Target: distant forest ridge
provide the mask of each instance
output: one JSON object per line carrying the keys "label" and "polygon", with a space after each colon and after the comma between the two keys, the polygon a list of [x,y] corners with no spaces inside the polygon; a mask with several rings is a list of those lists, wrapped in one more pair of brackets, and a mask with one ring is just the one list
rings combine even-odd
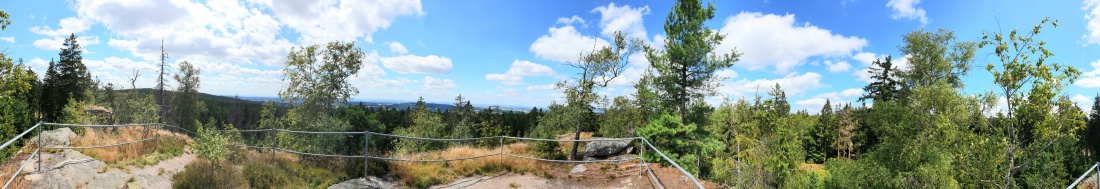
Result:
{"label": "distant forest ridge", "polygon": [[[259,105],[268,100],[280,103],[280,105],[284,105],[279,97],[254,97],[240,96],[238,97],[209,94],[199,92],[199,99],[206,101],[212,101],[231,102],[238,98],[245,103]],[[381,107],[392,108],[400,110],[415,108],[417,102],[404,102],[396,100],[364,100],[360,101],[349,101],[348,105],[357,105],[361,104],[367,107],[374,108]],[[495,111],[504,111],[527,112],[535,107],[530,107],[503,105],[475,105],[475,111],[479,112],[491,108]],[[432,110],[448,111],[453,108],[452,104],[447,104],[426,102],[427,107]],[[151,88],[139,88],[138,91],[143,94],[152,94],[155,90]],[[175,91],[167,90],[164,93],[175,93]],[[545,111],[546,107],[536,107]],[[117,91],[127,91],[130,89],[125,89]]]}

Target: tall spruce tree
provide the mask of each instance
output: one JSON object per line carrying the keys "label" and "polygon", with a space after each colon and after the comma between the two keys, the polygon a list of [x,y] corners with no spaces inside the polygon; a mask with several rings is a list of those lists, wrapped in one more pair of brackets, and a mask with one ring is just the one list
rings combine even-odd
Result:
{"label": "tall spruce tree", "polygon": [[63,46],[59,54],[60,60],[55,64],[51,64],[45,80],[47,89],[44,92],[41,102],[50,102],[43,105],[42,109],[45,120],[51,122],[57,122],[61,114],[62,109],[70,97],[77,101],[85,101],[86,96],[82,95],[84,91],[89,89],[93,83],[90,74],[85,66],[82,62],[82,49],[77,40],[75,34],[71,34],[70,37],[65,39]]}

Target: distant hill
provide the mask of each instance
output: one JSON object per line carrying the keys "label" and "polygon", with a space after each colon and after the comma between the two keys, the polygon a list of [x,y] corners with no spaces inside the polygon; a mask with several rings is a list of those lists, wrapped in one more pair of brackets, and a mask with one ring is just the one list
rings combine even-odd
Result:
{"label": "distant hill", "polygon": [[[417,103],[411,102],[395,100],[353,100],[348,102],[349,105],[356,105],[361,104],[367,107],[375,108],[379,107],[392,108],[401,110],[414,107]],[[491,107],[492,109],[506,111],[527,112],[531,110],[531,107],[511,106],[483,105],[475,105],[475,110],[480,112]],[[439,109],[442,111],[446,111],[454,108],[451,104],[433,103],[429,102],[425,104],[432,110]],[[267,101],[269,100],[277,102],[281,102],[281,99],[274,97],[239,97],[240,99],[245,100],[259,102]]]}

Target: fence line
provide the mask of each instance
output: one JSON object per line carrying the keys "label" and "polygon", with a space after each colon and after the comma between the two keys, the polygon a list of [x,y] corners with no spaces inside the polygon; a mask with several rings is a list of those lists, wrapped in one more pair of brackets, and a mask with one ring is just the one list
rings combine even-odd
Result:
{"label": "fence line", "polygon": [[[646,170],[638,170],[643,173],[648,172],[649,177],[660,188],[665,188],[655,176],[643,158],[638,155],[632,158],[609,160],[554,160],[504,153],[504,139],[552,142],[582,142],[605,141],[630,141],[639,140],[646,144],[649,148],[658,153],[664,160],[669,162],[687,176],[699,188],[704,188],[696,178],[669,158],[643,137],[617,138],[603,138],[572,140],[565,140],[500,136],[479,137],[471,138],[428,138],[396,135],[366,131],[360,132],[333,132],[311,131],[301,131],[281,129],[260,129],[256,130],[214,130],[220,132],[235,132],[239,133],[252,132],[280,132],[300,134],[361,134],[365,136],[364,155],[325,154],[302,152],[278,147],[278,140],[272,141],[274,146],[251,146],[239,144],[226,144],[228,145],[259,149],[268,149],[301,155],[348,158],[364,158],[364,175],[367,175],[367,165],[366,160],[370,159],[390,161],[419,162],[442,162],[457,161],[497,156],[502,158],[505,156],[549,162],[566,163],[622,162],[639,159]],[[435,141],[461,141],[495,139],[501,139],[499,153],[457,158],[431,160],[405,159],[386,157],[370,156],[368,152],[370,135],[374,135],[404,139]],[[0,146],[0,151],[33,130],[37,129],[41,140],[41,125],[53,126],[84,127],[119,127],[142,126],[155,126],[153,130],[163,130],[167,128],[174,128],[178,131],[187,132],[199,137],[199,133],[173,125],[159,123],[137,124],[102,125],[63,124],[55,123],[39,123]],[[108,145],[79,147],[43,147],[41,142],[35,152],[25,161],[4,186],[5,189],[22,170],[23,166],[37,155],[39,162],[39,171],[41,171],[41,149],[88,149],[112,147],[159,139],[159,133],[156,137],[139,140]],[[645,151],[645,146],[639,150]]]}

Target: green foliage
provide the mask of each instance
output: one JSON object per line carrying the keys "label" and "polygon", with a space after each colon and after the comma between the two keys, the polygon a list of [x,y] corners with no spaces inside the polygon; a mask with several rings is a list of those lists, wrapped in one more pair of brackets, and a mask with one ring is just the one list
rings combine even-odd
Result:
{"label": "green foliage", "polygon": [[[95,117],[88,114],[85,110],[86,104],[81,101],[75,101],[75,99],[70,98],[67,103],[62,110],[60,117],[62,123],[73,124],[95,124]],[[76,134],[83,135],[84,133],[84,127],[70,127]]]}
{"label": "green foliage", "polygon": [[[218,131],[219,129],[216,123],[212,121],[204,125],[197,123],[195,124],[199,126],[197,132],[199,134],[194,143],[192,143],[191,147],[196,155],[211,161],[212,165],[216,166],[220,166],[221,160],[229,153],[227,147],[232,136]],[[226,124],[224,128],[232,132],[236,130],[231,124]]]}
{"label": "green foliage", "polygon": [[[556,139],[558,135],[567,133],[572,126],[582,119],[582,110],[576,107],[553,102],[549,107],[549,112],[545,115],[538,117],[538,124],[528,136],[533,138]],[[560,152],[560,144],[557,142],[537,142],[534,146],[534,150],[540,157],[551,159],[564,159],[565,155]]]}
{"label": "green foliage", "polygon": [[873,161],[863,160],[851,160],[831,159],[825,163],[829,173],[824,182],[825,188],[912,188],[904,186],[893,186],[888,184],[890,181],[887,175],[890,175],[889,170]]}
{"label": "green foliage", "polygon": [[922,29],[903,35],[904,44],[898,49],[904,54],[908,55],[907,60],[910,64],[909,69],[903,70],[898,70],[898,76],[900,76],[903,89],[909,89],[918,86],[932,85],[938,82],[944,82],[954,89],[964,87],[961,78],[969,72],[970,64],[973,60],[977,43],[970,41],[957,41],[951,30],[940,29],[935,32],[927,31]]}
{"label": "green foliage", "polygon": [[11,21],[8,14],[4,11],[0,10],[0,30],[6,29],[7,26],[11,24]]}
{"label": "green foliage", "polygon": [[304,109],[303,113],[310,117],[316,114],[331,114],[336,107],[344,105],[350,97],[357,94],[358,90],[348,82],[348,78],[358,72],[362,65],[365,54],[359,49],[354,47],[355,42],[330,42],[322,48],[318,45],[314,45],[302,47],[297,47],[288,54],[283,73],[283,79],[289,85],[278,94],[284,101],[297,104],[297,108]]}
{"label": "green foliage", "polygon": [[173,181],[173,188],[188,189],[207,189],[212,188],[239,189],[249,188],[248,181],[237,168],[230,166],[215,166],[207,160],[200,160],[193,161],[185,166],[184,171],[176,174],[172,177]]}
{"label": "green foliage", "polygon": [[[638,129],[638,134],[648,140],[673,161],[675,161],[686,170],[696,175],[699,175],[701,162],[706,162],[700,157],[708,157],[723,147],[718,141],[711,138],[708,133],[698,128],[695,124],[684,125],[679,122],[680,118],[674,115],[669,114],[665,114],[654,118],[646,125]],[[647,162],[658,162],[667,166],[672,163],[666,161],[656,153],[648,150],[643,156]]]}
{"label": "green foliage", "polygon": [[870,99],[876,102],[898,100],[898,89],[900,84],[897,80],[900,70],[891,62],[891,56],[886,56],[885,60],[877,59],[871,63],[872,65],[867,72],[870,74],[873,81],[863,88],[866,93],[857,99],[862,102],[866,100]]}
{"label": "green foliage", "polygon": [[[681,119],[687,118],[688,105],[692,99],[698,99],[715,93],[714,89],[719,85],[717,81],[725,78],[714,77],[714,71],[732,66],[734,62],[738,61],[740,54],[734,50],[726,54],[722,52],[713,52],[725,36],[706,26],[705,22],[715,16],[715,9],[713,5],[703,6],[699,0],[677,0],[667,18],[664,27],[667,36],[663,50],[656,48],[646,48],[646,56],[655,70],[659,73],[653,80],[661,100],[674,102],[677,106]],[[683,124],[687,124],[683,119],[679,121]]]}
{"label": "green foliage", "polygon": [[131,88],[131,90],[122,95],[124,100],[114,103],[113,113],[114,119],[114,123],[122,124],[137,123],[156,123],[160,121],[160,117],[158,113],[159,107],[156,102],[155,97],[151,94],[140,94],[135,88]]}
{"label": "green foliage", "polygon": [[1082,142],[1082,144],[1089,153],[1093,161],[1100,162],[1100,94],[1096,94],[1093,100],[1093,104],[1090,111],[1089,109],[1087,127],[1079,133],[1079,137]]}
{"label": "green foliage", "polygon": [[[448,133],[446,130],[446,125],[442,120],[442,116],[428,109],[423,103],[422,96],[418,101],[419,106],[414,111],[409,113],[408,118],[412,122],[409,127],[397,129],[394,133],[398,135],[428,138],[444,138]],[[397,151],[402,153],[409,152],[417,152],[438,150],[446,148],[446,143],[439,141],[411,140],[412,139],[397,139],[396,146]]]}
{"label": "green foliage", "polygon": [[646,118],[641,114],[640,109],[634,106],[634,101],[622,96],[620,96],[613,99],[609,107],[605,108],[603,115],[601,116],[599,129],[597,133],[602,137],[617,138],[634,137],[636,128],[644,124]]}
{"label": "green foliage", "polygon": [[813,126],[811,130],[808,134],[811,137],[805,142],[809,161],[815,163],[824,163],[826,159],[834,154],[835,150],[834,145],[837,138],[838,124],[836,117],[832,109],[831,100],[827,99],[825,103],[822,107],[817,117],[818,121]]}
{"label": "green foliage", "polygon": [[[598,49],[594,49],[590,52],[585,52],[577,62],[571,62],[567,65],[582,70],[574,80],[576,82],[570,83],[567,79],[556,84],[557,88],[562,89],[566,97],[567,104],[572,107],[580,107],[586,113],[580,115],[585,117],[575,120],[574,127],[574,140],[578,140],[582,129],[582,120],[587,121],[592,111],[592,103],[597,102],[606,101],[605,97],[598,96],[597,91],[601,88],[607,87],[610,82],[621,75],[629,61],[629,57],[633,54],[642,50],[644,44],[641,39],[627,39],[621,31],[616,31],[614,34],[613,44]],[[580,143],[575,141],[572,148],[570,157],[574,158],[578,158],[577,153]]]}
{"label": "green foliage", "polygon": [[816,189],[825,188],[825,180],[828,173],[823,173],[821,174],[812,172],[802,171],[797,171],[793,177],[786,181],[782,188],[801,189]]}
{"label": "green foliage", "polygon": [[[41,89],[41,85],[38,81],[36,75],[30,67],[20,64],[16,65],[12,61],[6,54],[0,51],[0,138],[5,138],[9,139],[15,136],[19,132],[24,131],[34,125],[37,121],[35,114],[37,112],[38,94]],[[5,159],[18,148],[10,148],[0,151],[0,159]],[[4,21],[0,19],[0,24]]]}
{"label": "green foliage", "polygon": [[94,87],[90,74],[85,66],[82,62],[82,53],[83,51],[78,43],[75,35],[70,35],[63,43],[64,48],[59,52],[60,60],[56,64],[51,61],[47,71],[43,80],[44,88],[42,92],[41,109],[44,120],[48,122],[57,122],[61,120],[61,111],[64,107],[67,99],[72,98],[76,101],[89,101],[83,93],[87,90]]}
{"label": "green foliage", "polygon": [[[453,106],[456,109],[448,110],[447,115],[451,132],[450,137],[453,138],[472,138],[478,133],[474,127],[474,123],[476,122],[476,113],[473,106],[462,95],[458,95],[455,100],[456,100]],[[485,137],[489,135],[481,135]]]}
{"label": "green foliage", "polygon": [[1017,173],[1028,170],[1044,170],[1041,174],[1054,175],[1065,170],[1043,168],[1044,164],[1031,162],[1037,159],[1057,162],[1057,159],[1042,158],[1045,154],[1050,153],[1050,147],[1062,139],[1072,137],[1076,131],[1084,128],[1083,117],[1075,106],[1061,92],[1065,86],[1075,81],[1082,74],[1076,68],[1048,62],[1047,59],[1055,55],[1045,48],[1046,41],[1037,41],[1034,37],[1040,33],[1044,25],[1057,27],[1058,21],[1047,18],[1022,35],[1015,28],[1006,35],[1000,32],[984,33],[979,47],[992,46],[1000,67],[991,62],[985,67],[994,77],[994,83],[998,88],[996,95],[1007,100],[1007,107],[1004,113],[998,113],[996,121],[989,126],[996,134],[987,135],[987,140],[999,141],[999,146],[1003,146],[1002,153],[994,157],[1002,161],[989,163],[997,165],[987,172],[978,173],[975,179],[992,180],[993,186],[1004,188],[1018,187],[1020,179]]}
{"label": "green foliage", "polygon": [[190,130],[196,130],[201,127],[198,118],[200,114],[204,113],[207,109],[204,103],[198,100],[198,90],[200,86],[200,70],[187,61],[179,62],[179,72],[172,77],[178,82],[173,105],[174,110],[172,112],[175,116],[175,121],[179,127]]}
{"label": "green foliage", "polygon": [[[475,127],[478,129],[479,136],[487,137],[492,136],[503,136],[507,134],[504,126],[497,122],[492,120],[484,120]],[[479,145],[483,147],[498,147],[501,145],[499,140],[479,140]]]}

